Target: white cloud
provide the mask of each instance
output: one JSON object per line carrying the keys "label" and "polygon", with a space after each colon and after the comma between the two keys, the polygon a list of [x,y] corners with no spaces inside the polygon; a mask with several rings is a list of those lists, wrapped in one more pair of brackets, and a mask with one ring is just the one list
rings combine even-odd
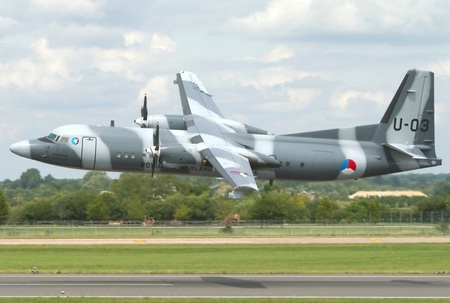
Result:
{"label": "white cloud", "polygon": [[450,59],[446,59],[448,60],[441,60],[434,63],[430,65],[429,69],[433,71],[434,72],[436,76],[445,76],[450,75]]}
{"label": "white cloud", "polygon": [[71,15],[88,19],[94,19],[103,17],[104,15],[103,11],[104,1],[100,0],[95,1],[93,0],[81,0],[71,1],[49,0],[31,0],[32,4],[46,11],[55,13],[63,15]]}
{"label": "white cloud", "polygon": [[167,96],[169,95],[169,89],[173,88],[168,86],[171,82],[169,78],[161,76],[157,76],[148,80],[144,87],[139,91],[139,100],[141,100],[146,93],[148,97],[148,101],[152,106],[163,103],[167,100]]}
{"label": "white cloud", "polygon": [[44,39],[40,39],[32,44],[35,56],[31,58],[20,59],[3,63],[0,63],[0,86],[5,88],[13,85],[25,90],[38,91],[56,91],[62,88],[63,83],[69,78],[69,70],[66,63],[69,59],[73,58],[73,53],[67,50],[56,51],[48,47],[48,42]]}
{"label": "white cloud", "polygon": [[151,47],[153,49],[164,51],[172,52],[176,50],[176,42],[169,37],[164,35],[158,34],[153,34],[152,38]]}
{"label": "white cloud", "polygon": [[20,23],[16,20],[12,18],[8,17],[0,16],[0,29],[8,29],[15,26],[19,24]]}
{"label": "white cloud", "polygon": [[331,103],[331,107],[342,110],[348,109],[351,100],[367,100],[371,101],[380,106],[385,106],[387,98],[387,94],[383,92],[365,92],[353,90],[348,90],[342,93],[337,96],[332,98]]}
{"label": "white cloud", "polygon": [[263,57],[263,61],[268,62],[275,62],[293,57],[296,53],[290,48],[285,45],[280,44],[274,47],[268,54]]}
{"label": "white cloud", "polygon": [[267,87],[271,87],[276,85],[283,84],[300,80],[307,77],[313,76],[315,74],[312,72],[299,71],[286,67],[275,67],[273,68],[261,69],[249,75],[243,76],[237,76],[241,85],[251,85],[257,88]]}
{"label": "white cloud", "polygon": [[[295,30],[299,29],[303,32],[311,31],[314,32],[326,30],[336,32],[357,31],[362,31],[370,26],[362,17],[357,4],[350,1],[340,1],[284,0],[273,0],[263,11],[259,11],[243,18],[235,18],[230,21],[236,27],[242,27],[252,31],[263,32],[268,31],[272,33],[278,31],[281,35],[287,31]],[[365,2],[358,5],[366,5]]]}
{"label": "white cloud", "polygon": [[259,106],[264,110],[269,111],[273,113],[286,113],[301,112],[313,99],[317,95],[317,91],[313,89],[287,89],[283,94],[283,96],[279,97],[278,96],[278,100],[265,102]]}
{"label": "white cloud", "polygon": [[421,35],[432,30],[440,30],[444,24],[447,28],[450,23],[444,12],[448,12],[450,4],[444,1],[418,1],[400,0],[395,2],[371,0],[364,1],[348,0],[273,0],[263,9],[244,17],[232,18],[230,22],[232,27],[245,31],[279,36],[292,35],[304,35],[319,38],[315,35],[326,34],[327,38],[332,34],[341,34],[346,33],[359,34],[386,33],[391,34],[396,33],[416,35]]}
{"label": "white cloud", "polygon": [[130,46],[141,45],[145,43],[149,39],[147,35],[141,32],[134,31],[132,32],[127,32],[123,34],[125,46]]}

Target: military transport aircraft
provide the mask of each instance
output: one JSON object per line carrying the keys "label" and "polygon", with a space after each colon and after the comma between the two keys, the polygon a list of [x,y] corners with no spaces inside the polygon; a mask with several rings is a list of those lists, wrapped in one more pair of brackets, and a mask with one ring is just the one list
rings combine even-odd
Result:
{"label": "military transport aircraft", "polygon": [[436,157],[434,129],[434,75],[431,71],[409,70],[400,85],[381,121],[377,124],[283,135],[275,135],[267,131],[242,123],[226,119],[214,102],[212,96],[194,73],[183,71],[177,74],[174,83],[178,85],[184,115],[160,115],[148,116],[147,101],[145,96],[140,118],[134,121],[142,128],[116,127],[112,121],[110,126],[68,125],[58,127],[45,137],[13,143],[9,149],[17,155],[50,164],[67,167],[91,170],[130,172],[167,173],[222,177],[234,188],[229,197],[241,198],[247,190],[258,190],[255,178],[268,179],[320,181],[354,179],[442,165],[442,160]]}

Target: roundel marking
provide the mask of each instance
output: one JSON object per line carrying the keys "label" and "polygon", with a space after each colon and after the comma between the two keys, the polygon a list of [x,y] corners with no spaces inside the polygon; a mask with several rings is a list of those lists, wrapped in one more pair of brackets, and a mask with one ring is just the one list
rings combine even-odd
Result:
{"label": "roundel marking", "polygon": [[341,164],[341,171],[343,174],[348,175],[355,173],[357,166],[355,161],[351,159],[345,159]]}
{"label": "roundel marking", "polygon": [[73,137],[71,140],[71,142],[73,145],[77,145],[79,143],[79,139],[77,137]]}

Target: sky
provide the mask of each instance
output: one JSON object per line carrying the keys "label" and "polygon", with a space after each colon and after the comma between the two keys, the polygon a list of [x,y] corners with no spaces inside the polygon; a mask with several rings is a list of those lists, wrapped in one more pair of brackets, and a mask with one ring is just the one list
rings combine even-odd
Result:
{"label": "sky", "polygon": [[450,113],[450,1],[376,0],[259,0],[255,1],[159,0],[150,1],[88,0],[67,1],[51,0],[5,0],[0,2],[0,180],[17,178],[29,168],[38,168],[42,176],[51,175],[56,178],[82,178],[86,171],[51,166],[16,156],[9,151],[9,145],[18,141],[45,136],[58,126],[69,124],[107,125],[114,119],[116,126],[139,127],[132,122],[139,116],[144,94],[148,94],[149,114],[181,114],[181,108],[178,88],[172,83],[178,71],[187,70],[197,74],[226,117],[280,134],[378,123],[408,69],[419,68],[435,72],[436,141],[438,157],[443,158],[443,166],[419,171],[426,173],[450,173],[450,131],[448,119]]}

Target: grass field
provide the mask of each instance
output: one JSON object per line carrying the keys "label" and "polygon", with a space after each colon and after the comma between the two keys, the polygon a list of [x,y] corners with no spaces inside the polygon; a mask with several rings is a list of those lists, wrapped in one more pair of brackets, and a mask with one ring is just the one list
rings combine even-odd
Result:
{"label": "grass field", "polygon": [[[42,273],[57,274],[82,273],[138,273],[142,274],[205,273],[215,274],[238,273],[251,274],[284,273],[309,274],[356,273],[433,274],[437,272],[450,272],[450,264],[448,256],[450,244],[392,244],[375,243],[371,244],[323,244],[231,245],[108,245],[78,246],[74,245],[46,246],[21,245],[17,246],[0,246],[0,273],[30,273],[35,266]],[[442,236],[433,225],[362,225],[358,226],[346,225],[293,225],[249,226],[233,227],[231,234],[223,232],[221,226],[189,227],[184,226],[178,227],[104,226],[47,226],[0,226],[0,239],[85,238],[91,239],[106,238],[166,238],[183,237],[187,238],[244,237],[415,237]],[[350,302],[379,303],[380,299],[202,299],[157,299],[53,298],[2,298],[0,302],[25,302],[35,303],[61,301],[69,302],[108,303],[113,302],[202,303],[206,302],[259,303],[288,303],[292,302],[315,303],[321,302],[334,303]],[[425,302],[425,300],[407,299],[383,299],[383,303],[396,303]]]}
{"label": "grass field", "polygon": [[24,239],[41,238],[145,238],[197,237],[213,238],[220,237],[389,237],[418,237],[439,236],[443,234],[433,225],[419,224],[389,225],[391,224],[343,225],[339,224],[333,225],[290,224],[284,225],[279,224],[265,225],[247,225],[235,226],[231,229],[231,233],[224,232],[224,225],[211,224],[203,226],[156,226],[148,227],[132,225],[110,226],[106,225],[62,226],[58,225],[16,226],[4,225],[0,227],[0,238],[6,239],[11,238],[20,238]]}
{"label": "grass field", "polygon": [[224,274],[229,273],[256,274],[283,273],[310,274],[355,273],[433,274],[437,271],[450,272],[450,264],[448,256],[450,249],[450,243],[442,244],[378,244],[327,244],[289,245],[285,244],[273,245],[111,245],[77,246],[66,245],[60,246],[0,246],[0,256],[4,262],[0,262],[0,273],[30,273],[32,268],[37,267],[41,273],[141,273],[145,274],[156,273],[166,274],[179,273],[199,273]]}
{"label": "grass field", "polygon": [[[29,299],[25,298],[13,299],[6,299],[2,298],[2,303],[15,303],[19,302],[32,303],[61,302],[61,301],[71,303],[115,303],[119,302],[124,303],[134,303],[138,302],[153,303],[187,303],[185,302],[194,303],[245,303],[290,303],[294,302],[309,303],[320,303],[324,302],[331,303],[407,303],[417,303],[430,302],[426,300],[412,299],[333,299],[282,299],[284,298],[276,299],[272,298],[268,299],[261,298],[255,299],[179,299],[155,299],[151,298],[133,299],[126,299],[122,298],[118,299],[90,298],[53,298],[55,299],[47,298],[39,298]],[[433,300],[433,302],[448,302],[445,300]]]}

